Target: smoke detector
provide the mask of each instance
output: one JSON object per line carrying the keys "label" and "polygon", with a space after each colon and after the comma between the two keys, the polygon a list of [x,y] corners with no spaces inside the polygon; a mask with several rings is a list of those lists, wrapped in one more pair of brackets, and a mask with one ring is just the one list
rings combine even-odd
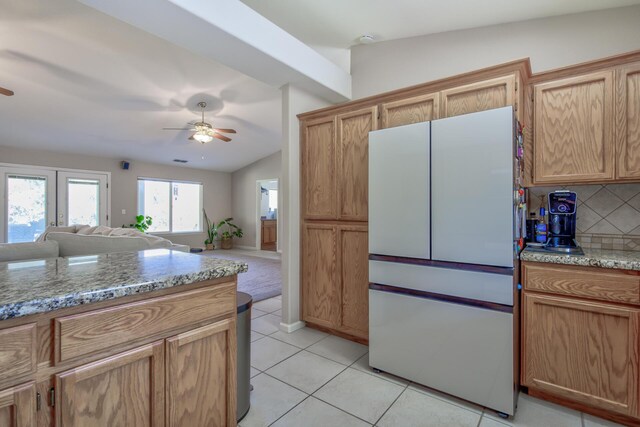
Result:
{"label": "smoke detector", "polygon": [[365,44],[370,44],[374,42],[375,40],[374,36],[367,34],[363,35],[359,38],[360,43]]}

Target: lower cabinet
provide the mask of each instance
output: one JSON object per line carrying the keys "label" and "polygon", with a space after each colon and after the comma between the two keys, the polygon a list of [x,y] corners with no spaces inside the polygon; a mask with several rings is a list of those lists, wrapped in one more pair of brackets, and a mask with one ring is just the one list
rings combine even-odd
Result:
{"label": "lower cabinet", "polygon": [[368,226],[362,225],[304,223],[302,237],[302,275],[301,273],[303,319],[310,324],[327,328],[339,333],[364,340],[368,340]]}
{"label": "lower cabinet", "polygon": [[522,383],[531,389],[540,391],[583,404],[589,407],[637,417],[639,400],[638,386],[639,370],[639,336],[640,310],[619,305],[524,292],[523,302],[523,364]]}
{"label": "lower cabinet", "polygon": [[36,406],[35,401],[36,391],[34,382],[29,383],[13,387],[0,391],[0,426],[5,427],[28,427],[36,425]]}

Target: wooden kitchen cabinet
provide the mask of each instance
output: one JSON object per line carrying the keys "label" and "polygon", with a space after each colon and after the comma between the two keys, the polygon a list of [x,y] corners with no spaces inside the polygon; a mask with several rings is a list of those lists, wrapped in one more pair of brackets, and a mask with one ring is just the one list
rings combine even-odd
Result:
{"label": "wooden kitchen cabinet", "polygon": [[306,122],[302,126],[301,153],[301,206],[303,219],[338,219],[337,175],[336,120],[335,115]]}
{"label": "wooden kitchen cabinet", "polygon": [[5,427],[30,427],[36,425],[36,406],[35,402],[36,394],[35,384],[32,382],[16,386],[0,391],[0,426]]}
{"label": "wooden kitchen cabinet", "polygon": [[551,184],[610,181],[614,179],[615,135],[614,110],[614,70],[604,70],[578,76],[545,82],[534,85],[534,133],[533,138],[534,184]]}
{"label": "wooden kitchen cabinet", "polygon": [[56,426],[82,427],[137,426],[164,426],[164,343],[159,341],[129,351],[78,367],[56,375],[55,380],[58,399],[56,403]]}
{"label": "wooden kitchen cabinet", "polygon": [[276,251],[277,247],[277,219],[261,219],[261,250]]}
{"label": "wooden kitchen cabinet", "polygon": [[546,295],[524,294],[524,328],[523,385],[593,407],[631,416],[638,416],[638,367],[639,361],[638,346],[640,310],[634,308]]}
{"label": "wooden kitchen cabinet", "polygon": [[342,300],[340,329],[346,333],[364,339],[368,339],[368,287],[369,283],[368,276],[368,226],[343,226],[339,228],[341,259],[341,282],[342,286],[341,295]]}
{"label": "wooden kitchen cabinet", "polygon": [[422,95],[396,101],[389,102],[381,104],[381,128],[388,128],[433,120],[439,118],[440,100],[440,93],[432,93],[430,94]]}
{"label": "wooden kitchen cabinet", "polygon": [[477,82],[470,84],[446,89],[441,92],[441,103],[440,118],[449,117],[513,105],[516,110],[518,109],[516,91],[516,74],[511,74],[506,76]]}
{"label": "wooden kitchen cabinet", "polygon": [[633,63],[621,67],[616,70],[616,118],[615,123],[616,131],[617,153],[616,178],[622,180],[631,179],[640,180],[640,63]]}
{"label": "wooden kitchen cabinet", "polygon": [[167,339],[166,402],[166,413],[167,427],[190,426],[236,426],[236,388],[230,385],[236,382],[236,323],[234,319],[226,319],[219,322],[177,335]]}

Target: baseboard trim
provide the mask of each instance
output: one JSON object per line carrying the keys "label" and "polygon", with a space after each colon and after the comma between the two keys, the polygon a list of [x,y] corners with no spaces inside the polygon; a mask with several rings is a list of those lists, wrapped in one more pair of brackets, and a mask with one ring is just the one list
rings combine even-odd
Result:
{"label": "baseboard trim", "polygon": [[305,323],[304,321],[298,321],[293,323],[289,324],[282,322],[280,324],[279,329],[284,332],[287,333],[291,333],[297,330],[304,328],[306,324]]}

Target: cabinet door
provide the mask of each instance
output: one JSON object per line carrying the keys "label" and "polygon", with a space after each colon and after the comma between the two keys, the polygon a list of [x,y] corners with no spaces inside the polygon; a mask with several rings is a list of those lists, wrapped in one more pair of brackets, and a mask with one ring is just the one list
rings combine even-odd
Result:
{"label": "cabinet door", "polygon": [[236,319],[226,319],[219,322],[180,334],[167,340],[167,407],[166,418],[168,427],[185,426],[236,426]]}
{"label": "cabinet door", "polygon": [[338,127],[338,157],[339,161],[338,184],[338,191],[340,195],[339,206],[339,219],[346,220],[366,221],[368,216],[368,139],[370,131],[377,129],[377,106],[339,115],[337,119]]}
{"label": "cabinet door", "polygon": [[433,93],[397,101],[385,103],[381,105],[381,128],[388,128],[433,120],[438,118],[439,108],[439,93]]}
{"label": "cabinet door", "polygon": [[25,384],[0,391],[0,426],[5,427],[28,427],[36,425],[36,392],[34,382]]}
{"label": "cabinet door", "polygon": [[638,336],[639,310],[619,306],[524,293],[524,320],[523,383],[527,386],[584,404],[632,416],[638,416]]}
{"label": "cabinet door", "polygon": [[499,108],[516,104],[515,87],[516,79],[514,75],[510,75],[445,90],[441,92],[441,109],[440,118],[448,117],[482,111],[490,109]]}
{"label": "cabinet door", "polygon": [[58,398],[56,404],[56,426],[82,427],[139,426],[164,426],[164,348],[162,340],[141,347],[64,372],[55,376],[56,392]]}
{"label": "cabinet door", "polygon": [[337,226],[331,225],[305,223],[303,227],[302,240],[302,281],[303,319],[315,324],[331,328],[335,328],[340,325],[341,309],[341,292],[338,274],[337,233]]}
{"label": "cabinet door", "polygon": [[640,63],[635,63],[623,67],[617,70],[616,81],[616,111],[617,169],[616,177],[620,179],[640,179]]}
{"label": "cabinet door", "polygon": [[368,339],[368,287],[369,283],[368,276],[368,234],[366,226],[340,226],[341,275],[342,289],[342,312],[341,329],[349,334]]}
{"label": "cabinet door", "polygon": [[534,90],[534,183],[553,184],[611,180],[614,176],[614,132],[613,71],[605,71],[536,85]]}
{"label": "cabinet door", "polygon": [[301,154],[301,180],[302,216],[306,219],[336,219],[338,215],[337,210],[337,190],[336,185],[337,181],[336,134],[336,127],[335,116],[302,123]]}

